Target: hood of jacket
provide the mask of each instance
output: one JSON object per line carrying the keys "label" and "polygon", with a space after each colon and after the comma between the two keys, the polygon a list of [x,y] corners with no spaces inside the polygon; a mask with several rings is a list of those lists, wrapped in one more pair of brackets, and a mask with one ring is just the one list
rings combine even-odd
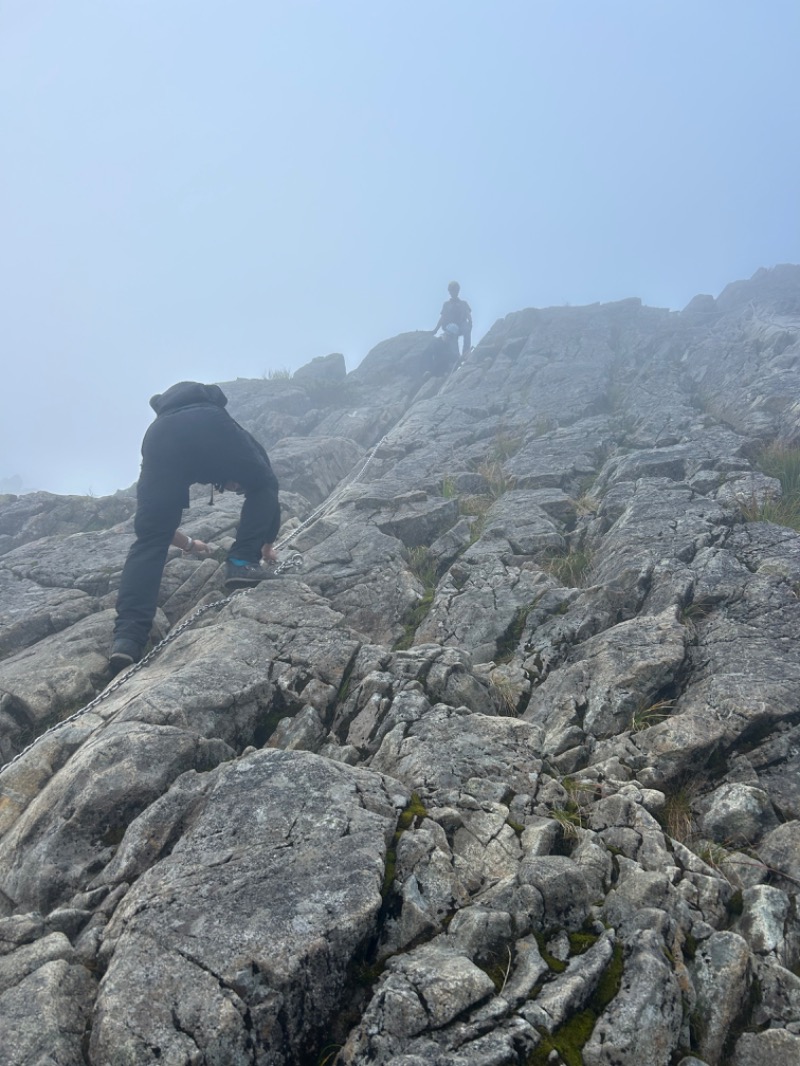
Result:
{"label": "hood of jacket", "polygon": [[201,404],[210,404],[223,408],[227,405],[227,398],[219,386],[215,384],[210,385],[189,381],[176,383],[163,393],[154,395],[149,402],[154,411],[159,415],[170,412],[183,407]]}

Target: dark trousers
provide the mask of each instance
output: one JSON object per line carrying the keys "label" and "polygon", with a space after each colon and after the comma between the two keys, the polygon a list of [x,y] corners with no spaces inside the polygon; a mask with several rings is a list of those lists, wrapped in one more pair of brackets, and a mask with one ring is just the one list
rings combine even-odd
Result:
{"label": "dark trousers", "polygon": [[142,648],[147,642],[156,610],[161,579],[171,541],[180,523],[182,508],[178,505],[167,503],[144,505],[140,499],[134,522],[136,538],[128,553],[122,574],[117,601],[117,617],[114,629],[114,638],[130,639]]}
{"label": "dark trousers", "polygon": [[[159,589],[169,547],[180,522],[182,506],[164,500],[154,504],[140,498],[134,522],[136,538],[128,553],[123,570],[117,601],[117,615],[113,637],[128,639],[143,647],[148,640],[158,602]],[[268,484],[246,491],[236,539],[227,556],[254,563],[260,561],[262,545],[273,541],[277,534],[276,517],[279,513],[276,485]]]}

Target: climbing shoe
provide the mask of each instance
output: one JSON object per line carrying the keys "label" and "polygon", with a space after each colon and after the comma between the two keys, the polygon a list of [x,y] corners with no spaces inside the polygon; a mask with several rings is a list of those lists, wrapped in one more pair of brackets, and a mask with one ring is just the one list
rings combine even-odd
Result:
{"label": "climbing shoe", "polygon": [[258,563],[229,559],[226,564],[225,587],[231,589],[250,587],[257,585],[266,578],[270,576],[270,571]]}
{"label": "climbing shoe", "polygon": [[113,677],[122,671],[140,660],[142,650],[140,646],[130,639],[118,638],[113,641],[112,650],[109,659],[109,667]]}

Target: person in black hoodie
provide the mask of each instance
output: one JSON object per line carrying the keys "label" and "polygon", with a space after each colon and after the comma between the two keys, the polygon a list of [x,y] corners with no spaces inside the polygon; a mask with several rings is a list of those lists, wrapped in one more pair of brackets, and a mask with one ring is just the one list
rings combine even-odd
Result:
{"label": "person in black hoodie", "polygon": [[162,574],[170,544],[196,554],[206,554],[208,546],[183,534],[178,528],[183,509],[189,506],[189,487],[195,483],[209,483],[221,490],[227,488],[245,495],[237,535],[226,562],[226,588],[254,586],[270,573],[261,567],[261,560],[272,561],[275,557],[273,546],[280,524],[279,486],[265,449],[226,412],[227,397],[218,386],[181,381],[149,401],[157,416],[144,435],[134,528],[136,538],[125,561],[116,607],[117,615],[109,664],[113,675],[140,659],[153,622]]}

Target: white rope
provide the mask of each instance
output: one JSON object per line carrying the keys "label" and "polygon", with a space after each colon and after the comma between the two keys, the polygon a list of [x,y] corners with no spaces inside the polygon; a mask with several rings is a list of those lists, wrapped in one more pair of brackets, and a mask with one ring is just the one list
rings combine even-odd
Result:
{"label": "white rope", "polygon": [[[152,661],[160,651],[193,625],[196,620],[207,612],[227,605],[237,597],[252,591],[252,587],[237,590],[224,598],[202,606],[195,610],[142,658],[124,671],[86,705],[71,715],[48,728],[0,768],[0,777],[42,740],[59,729],[74,722],[106,700],[132,677]],[[402,424],[405,416],[370,450],[361,466],[339,484],[335,491],[299,525],[276,544],[275,549],[280,550],[290,543],[300,534],[333,510],[349,489],[360,482],[381,447]],[[284,572],[302,567],[302,558],[299,553],[295,552],[273,567],[272,576],[278,576]],[[458,366],[445,379],[436,395],[440,395]]]}
{"label": "white rope", "polygon": [[[0,768],[0,777],[43,739],[65,726],[74,722],[95,708],[111,696],[124,684],[153,660],[161,650],[194,624],[197,619],[207,612],[227,605],[237,597],[253,591],[251,587],[238,590],[223,598],[197,608],[142,658],[124,671],[86,705],[71,715],[48,728]],[[339,501],[345,492],[359,481],[371,463],[377,451],[385,440],[386,436],[372,448],[362,466],[337,488],[335,492],[302,523],[276,544],[276,550],[285,547],[303,531],[327,514]],[[272,568],[272,577],[279,576],[285,572],[302,567],[302,558],[298,552],[294,552]]]}

